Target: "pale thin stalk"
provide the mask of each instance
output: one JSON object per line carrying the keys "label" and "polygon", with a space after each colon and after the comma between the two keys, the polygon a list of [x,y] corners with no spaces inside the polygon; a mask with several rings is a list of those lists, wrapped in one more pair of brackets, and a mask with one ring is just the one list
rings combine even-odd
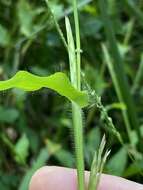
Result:
{"label": "pale thin stalk", "polygon": [[80,67],[81,65],[81,54],[80,56],[81,52],[80,37],[80,33],[79,22],[78,11],[77,4],[77,0],[73,0],[74,17],[75,27],[76,43],[76,54],[77,70],[77,77],[78,75],[77,83],[77,87],[80,91],[81,85],[81,79],[80,75],[81,71]]}
{"label": "pale thin stalk", "polygon": [[130,44],[129,43],[129,41],[131,37],[133,30],[135,22],[135,19],[132,19],[128,24],[128,29],[125,36],[123,44],[126,45]]}
{"label": "pale thin stalk", "polygon": [[47,0],[45,0],[47,6],[49,10],[55,24],[57,30],[61,39],[62,40],[65,47],[67,50],[67,44],[65,38],[61,29],[55,16],[49,4],[49,1]]}

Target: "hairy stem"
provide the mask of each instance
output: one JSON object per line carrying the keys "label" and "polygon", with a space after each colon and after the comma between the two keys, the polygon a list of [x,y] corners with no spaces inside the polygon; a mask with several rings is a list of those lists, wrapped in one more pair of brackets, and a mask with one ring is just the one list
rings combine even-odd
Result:
{"label": "hairy stem", "polygon": [[[83,141],[83,126],[82,117],[82,113],[81,109],[74,104],[73,103],[72,107],[73,116],[74,128],[75,139],[76,147],[77,169],[78,173],[78,189],[80,190],[84,190],[84,166]],[[77,86],[76,86],[79,91],[81,88],[81,79],[80,75],[81,71],[81,52],[80,37],[80,33],[79,22],[77,4],[77,0],[73,0],[74,18],[75,25],[76,43],[76,67],[77,81]]]}
{"label": "hairy stem", "polygon": [[[79,90],[81,89],[81,85],[80,74],[81,73],[80,68],[80,60],[81,62],[80,53],[80,40],[79,25],[77,7],[77,3],[75,0],[73,1],[74,13],[75,22],[76,38],[76,49],[75,46],[71,28],[70,23],[68,18],[66,18],[66,28],[67,32],[68,48],[69,57],[70,67],[70,72],[71,82],[75,88],[76,88]],[[78,184],[78,190],[84,190],[84,162],[83,143],[83,130],[82,111],[81,109],[77,104],[73,103],[72,104],[72,115],[74,134],[75,149],[76,159],[77,170]]]}

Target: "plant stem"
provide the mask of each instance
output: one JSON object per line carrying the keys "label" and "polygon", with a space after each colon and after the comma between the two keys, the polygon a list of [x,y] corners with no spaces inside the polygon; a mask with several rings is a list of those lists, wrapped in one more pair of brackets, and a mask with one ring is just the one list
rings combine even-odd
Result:
{"label": "plant stem", "polygon": [[[84,190],[84,165],[83,140],[83,129],[82,112],[81,110],[77,105],[73,104],[72,105],[73,117],[74,129],[76,148],[77,167],[78,177],[78,190]],[[81,70],[81,53],[80,36],[79,21],[77,4],[77,0],[73,0],[74,18],[75,25],[76,43],[76,66],[77,82],[77,86],[76,86],[79,91],[81,88],[81,76],[80,78]]]}
{"label": "plant stem", "polygon": [[83,148],[83,125],[82,116],[82,112],[79,106],[74,103],[72,105],[72,114],[74,130],[74,137],[75,147],[76,161],[77,169],[78,185],[78,190],[84,190],[84,165]]}
{"label": "plant stem", "polygon": [[[74,16],[75,23],[76,43],[76,47],[75,49],[74,41],[70,24],[68,18],[66,18],[66,25],[68,44],[68,48],[70,67],[70,72],[71,82],[75,88],[76,88],[79,90],[81,89],[81,85],[80,72],[81,74],[80,65],[81,60],[80,53],[80,37],[79,22],[78,17],[77,4],[76,0],[73,0]],[[84,164],[83,137],[83,130],[82,111],[81,109],[77,104],[73,103],[72,103],[72,116],[74,132],[75,151],[76,157],[77,172],[78,182],[78,190],[84,190]]]}

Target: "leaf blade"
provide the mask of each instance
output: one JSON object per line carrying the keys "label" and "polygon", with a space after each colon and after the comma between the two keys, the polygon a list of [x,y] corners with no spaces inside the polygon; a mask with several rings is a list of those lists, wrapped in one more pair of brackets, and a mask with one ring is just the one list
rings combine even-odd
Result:
{"label": "leaf blade", "polygon": [[26,71],[18,71],[11,79],[4,81],[0,81],[0,91],[7,90],[13,88],[18,88],[27,91],[34,91],[39,90],[44,87],[47,88],[51,89],[55,91],[61,95],[66,97],[67,98],[71,101],[73,101],[79,105],[80,107],[84,107],[88,105],[88,96],[86,92],[77,90],[72,86],[69,80],[65,74],[61,72],[58,72],[54,74],[47,77],[41,77],[30,73]]}

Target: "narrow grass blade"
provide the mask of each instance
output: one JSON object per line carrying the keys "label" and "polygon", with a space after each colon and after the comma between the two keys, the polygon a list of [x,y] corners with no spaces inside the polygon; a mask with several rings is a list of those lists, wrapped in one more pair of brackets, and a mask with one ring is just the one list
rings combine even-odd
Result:
{"label": "narrow grass blade", "polygon": [[86,92],[83,92],[79,91],[72,86],[69,80],[65,74],[61,72],[58,72],[52,75],[47,77],[43,77],[37,76],[26,71],[19,71],[11,79],[4,81],[0,81],[0,91],[6,90],[12,88],[17,88],[28,91],[33,91],[41,89],[42,87],[49,88],[57,92],[61,95],[64,96],[70,100],[76,102],[79,106],[83,107],[87,105],[88,103],[88,96]]}
{"label": "narrow grass blade", "polygon": [[67,34],[68,47],[69,57],[70,70],[70,74],[71,82],[76,89],[77,86],[77,72],[76,63],[76,59],[75,46],[73,37],[72,32],[72,31],[68,17],[65,17],[65,21]]}

